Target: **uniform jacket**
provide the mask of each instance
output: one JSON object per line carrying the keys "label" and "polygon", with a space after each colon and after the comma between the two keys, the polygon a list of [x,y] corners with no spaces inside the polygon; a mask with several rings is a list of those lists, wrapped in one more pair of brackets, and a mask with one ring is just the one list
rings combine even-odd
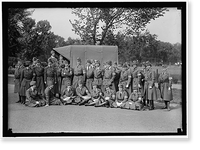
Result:
{"label": "uniform jacket", "polygon": [[126,91],[122,91],[122,93],[118,91],[116,94],[116,101],[120,103],[121,102],[128,98],[128,95]]}

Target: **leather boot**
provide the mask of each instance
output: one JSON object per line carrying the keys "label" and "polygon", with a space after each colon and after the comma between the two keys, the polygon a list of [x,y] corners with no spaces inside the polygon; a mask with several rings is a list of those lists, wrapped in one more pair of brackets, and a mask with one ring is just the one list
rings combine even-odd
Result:
{"label": "leather boot", "polygon": [[168,100],[167,105],[167,110],[170,111],[170,102]]}
{"label": "leather boot", "polygon": [[19,94],[19,100],[15,103],[21,103],[21,96]]}

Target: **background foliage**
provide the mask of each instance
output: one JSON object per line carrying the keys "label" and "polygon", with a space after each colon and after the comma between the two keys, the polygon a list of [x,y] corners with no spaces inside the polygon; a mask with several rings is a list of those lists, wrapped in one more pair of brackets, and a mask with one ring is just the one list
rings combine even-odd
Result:
{"label": "background foliage", "polygon": [[42,61],[46,61],[50,55],[50,51],[55,47],[58,47],[70,45],[84,45],[89,44],[93,45],[97,44],[102,45],[117,45],[119,49],[119,62],[131,62],[134,60],[138,60],[139,62],[148,61],[155,63],[163,62],[167,64],[173,64],[176,62],[181,61],[181,44],[179,43],[173,44],[157,40],[157,35],[152,34],[147,30],[145,28],[147,23],[156,18],[162,17],[167,9],[165,8],[135,8],[131,9],[123,8],[83,8],[73,9],[72,13],[76,15],[78,19],[70,20],[74,32],[80,36],[80,39],[74,39],[70,37],[66,40],[62,37],[54,34],[51,30],[51,24],[46,20],[42,20],[36,23],[35,20],[30,17],[33,12],[29,11],[29,9],[21,8],[10,8],[8,11],[8,31],[9,65],[13,66],[16,62],[18,57],[24,60],[32,60],[33,57],[37,57]]}

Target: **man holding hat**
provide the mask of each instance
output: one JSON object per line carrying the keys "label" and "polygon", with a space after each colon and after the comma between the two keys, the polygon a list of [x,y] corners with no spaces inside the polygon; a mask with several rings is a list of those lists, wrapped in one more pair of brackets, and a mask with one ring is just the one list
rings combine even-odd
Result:
{"label": "man holding hat", "polygon": [[123,89],[123,85],[119,84],[119,90],[116,94],[116,99],[114,103],[112,105],[113,107],[118,108],[123,108],[125,104],[128,99],[128,93]]}
{"label": "man holding hat", "polygon": [[20,89],[20,94],[22,102],[22,104],[25,104],[26,96],[26,90],[30,87],[30,83],[34,78],[34,73],[32,69],[30,67],[31,62],[30,61],[26,61],[24,65],[25,67],[22,71],[20,77],[20,84],[21,82]]}
{"label": "man holding hat", "polygon": [[46,103],[45,100],[44,101],[42,95],[37,92],[36,87],[36,81],[31,81],[30,83],[30,87],[26,92],[26,100],[25,105],[31,107],[38,107],[45,106]]}
{"label": "man holding hat", "polygon": [[170,75],[167,70],[167,66],[163,65],[163,70],[159,77],[159,81],[158,79],[160,86],[161,97],[164,101],[165,105],[164,109],[168,109],[166,110],[170,111],[170,101],[173,100],[172,89],[172,77],[170,77]]}
{"label": "man holding hat", "polygon": [[107,85],[111,86],[111,88],[115,91],[116,91],[114,83],[114,81],[116,74],[114,68],[112,66],[112,61],[108,61],[107,64],[107,65],[104,71],[103,82],[103,92],[104,92]]}
{"label": "man holding hat", "polygon": [[74,73],[73,84],[74,89],[76,89],[78,87],[78,83],[80,80],[85,81],[85,72],[86,74],[85,69],[83,65],[81,65],[81,60],[78,56],[77,60],[77,64],[74,69]]}

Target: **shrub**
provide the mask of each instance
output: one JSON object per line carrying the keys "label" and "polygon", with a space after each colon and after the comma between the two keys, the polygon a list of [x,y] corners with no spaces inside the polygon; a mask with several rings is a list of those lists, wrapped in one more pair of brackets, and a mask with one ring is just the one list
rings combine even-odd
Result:
{"label": "shrub", "polygon": [[8,74],[14,74],[15,72],[15,70],[13,69],[8,69]]}

